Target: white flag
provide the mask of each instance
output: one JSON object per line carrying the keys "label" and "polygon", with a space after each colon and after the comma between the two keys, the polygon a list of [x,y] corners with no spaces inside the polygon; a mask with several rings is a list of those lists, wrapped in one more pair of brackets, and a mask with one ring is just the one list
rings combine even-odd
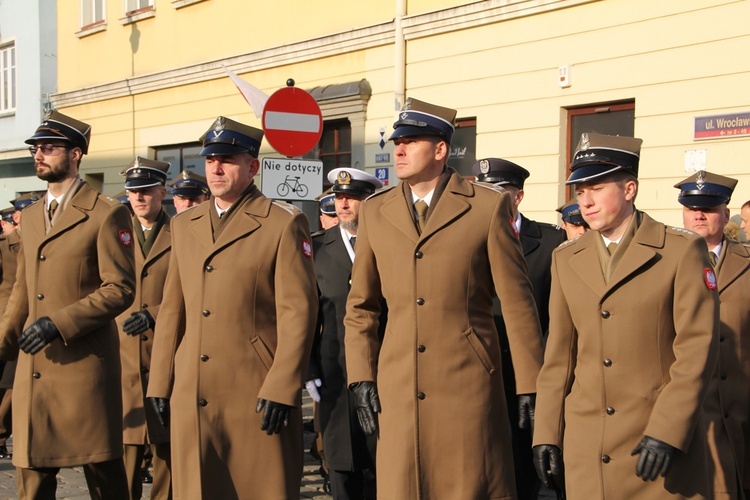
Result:
{"label": "white flag", "polygon": [[257,118],[261,118],[263,113],[264,108],[269,96],[265,93],[240,77],[229,69],[222,65],[224,69],[237,87],[253,110]]}

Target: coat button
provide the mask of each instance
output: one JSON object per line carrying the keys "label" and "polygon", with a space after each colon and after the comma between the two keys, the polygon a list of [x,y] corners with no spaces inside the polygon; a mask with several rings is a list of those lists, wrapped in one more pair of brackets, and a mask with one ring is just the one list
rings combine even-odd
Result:
{"label": "coat button", "polygon": [[601,317],[604,319],[609,319],[611,315],[609,311],[604,310],[604,311],[601,312]]}
{"label": "coat button", "polygon": [[142,304],[141,305],[141,309],[144,310],[148,308],[148,304],[144,304],[146,303]]}
{"label": "coat button", "polygon": [[601,461],[606,464],[610,463],[611,459],[609,455],[604,455],[601,457]]}
{"label": "coat button", "polygon": [[726,373],[722,373],[720,376],[721,380],[727,380],[728,376]]}
{"label": "coat button", "polygon": [[423,392],[419,392],[417,395],[418,399],[423,400],[424,400],[426,396]]}
{"label": "coat button", "polygon": [[38,300],[42,300],[44,299],[44,295],[42,294],[38,294],[37,297]]}
{"label": "coat button", "polygon": [[141,373],[148,373],[149,371],[150,370],[146,367],[141,367]]}
{"label": "coat button", "polygon": [[207,405],[207,401],[204,399],[200,399],[198,402],[198,403],[201,407],[205,407]]}
{"label": "coat button", "polygon": [[420,352],[421,353],[425,352],[426,348],[424,345],[419,345],[417,349],[419,353]]}
{"label": "coat button", "polygon": [[142,277],[146,277],[148,276],[148,272],[144,270],[142,273]]}
{"label": "coat button", "polygon": [[36,372],[35,371],[32,375],[33,378],[35,379],[39,379],[41,377],[40,373]]}
{"label": "coat button", "polygon": [[205,362],[208,361],[209,357],[208,355],[204,354],[200,356],[201,361]]}
{"label": "coat button", "polygon": [[47,258],[43,255],[40,255],[39,258],[40,261],[45,261],[46,259]]}
{"label": "coat button", "polygon": [[144,334],[140,336],[142,341],[146,341],[148,340],[148,336]]}
{"label": "coat button", "polygon": [[423,257],[423,253],[421,251],[417,251],[415,254],[415,256],[417,259],[421,259]]}
{"label": "coat button", "polygon": [[603,360],[603,365],[606,367],[611,367],[612,365],[612,360],[608,358]]}
{"label": "coat button", "polygon": [[730,415],[728,414],[730,413],[725,411],[724,414],[724,418],[729,418]]}
{"label": "coat button", "polygon": [[416,302],[417,304],[421,306],[422,305],[426,302],[425,301],[423,298],[418,298]]}
{"label": "coat button", "polygon": [[725,337],[722,335],[721,335],[719,340],[721,341],[719,342],[723,342],[725,341]]}
{"label": "coat button", "polygon": [[613,415],[615,414],[615,410],[612,406],[606,408],[606,413],[609,415]]}
{"label": "coat button", "polygon": [[211,272],[215,269],[210,265],[206,265],[205,268],[205,269],[207,272]]}
{"label": "coat button", "polygon": [[209,310],[203,310],[202,313],[204,317],[207,317],[211,315],[209,314],[211,314]]}

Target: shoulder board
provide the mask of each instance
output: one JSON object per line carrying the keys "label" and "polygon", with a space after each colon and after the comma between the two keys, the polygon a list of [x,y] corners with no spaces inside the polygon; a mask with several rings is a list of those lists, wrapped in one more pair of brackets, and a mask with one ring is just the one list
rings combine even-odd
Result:
{"label": "shoulder board", "polygon": [[670,232],[678,234],[685,235],[695,236],[698,234],[684,228],[675,227],[671,226],[666,226],[667,232]]}
{"label": "shoulder board", "polygon": [[544,222],[537,222],[540,226],[555,230],[556,231],[562,231],[563,229],[559,226],[555,224],[552,224]]}
{"label": "shoulder board", "polygon": [[99,194],[98,198],[111,206],[122,205],[122,203],[118,200],[108,195],[103,194]]}
{"label": "shoulder board", "polygon": [[501,186],[498,186],[494,184],[483,182],[474,181],[470,181],[471,184],[475,186],[480,187],[498,192],[499,193],[503,193],[507,192],[507,190]]}
{"label": "shoulder board", "polygon": [[568,239],[562,242],[557,248],[562,248],[572,243],[577,242],[577,240],[581,237],[579,236],[577,237],[572,239]]}
{"label": "shoulder board", "polygon": [[324,235],[325,234],[325,230],[321,229],[311,234],[311,238],[316,238]]}
{"label": "shoulder board", "polygon": [[365,200],[379,196],[391,190],[397,186],[398,185],[393,185],[395,186],[391,186],[382,189],[365,198]]}
{"label": "shoulder board", "polygon": [[295,215],[300,212],[300,209],[295,206],[285,202],[277,200],[272,200],[272,204],[273,204],[285,210],[290,213],[290,214]]}

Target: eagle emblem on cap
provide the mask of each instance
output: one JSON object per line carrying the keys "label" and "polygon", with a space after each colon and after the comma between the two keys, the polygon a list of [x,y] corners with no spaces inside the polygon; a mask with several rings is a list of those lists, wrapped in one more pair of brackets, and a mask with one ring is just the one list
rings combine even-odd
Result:
{"label": "eagle emblem on cap", "polygon": [[479,170],[480,168],[480,173],[485,174],[487,174],[490,170],[489,161],[485,159],[486,160],[481,160],[480,163]]}
{"label": "eagle emblem on cap", "polygon": [[579,150],[587,150],[590,146],[590,139],[588,133],[583,133],[579,144]]}
{"label": "eagle emblem on cap", "polygon": [[190,178],[190,174],[188,170],[183,170],[181,174],[182,178],[185,180],[191,179]]}
{"label": "eagle emblem on cap", "polygon": [[696,186],[698,190],[702,190],[705,186],[705,172],[704,170],[700,170],[697,177],[696,182]]}
{"label": "eagle emblem on cap", "polygon": [[53,111],[54,110],[50,109],[48,110],[47,110],[44,116],[44,120],[45,122],[50,119],[53,113]]}
{"label": "eagle emblem on cap", "polygon": [[213,134],[214,132],[215,137],[219,137],[223,132],[225,128],[226,121],[225,117],[221,116],[219,117],[218,117],[214,123]]}
{"label": "eagle emblem on cap", "polygon": [[[141,166],[140,163],[140,157],[136,157],[133,167],[135,167],[136,168]],[[137,174],[140,171],[136,171]]]}
{"label": "eagle emblem on cap", "polygon": [[346,171],[341,171],[338,173],[337,180],[338,184],[345,185],[346,185],[350,184],[351,180],[351,175]]}

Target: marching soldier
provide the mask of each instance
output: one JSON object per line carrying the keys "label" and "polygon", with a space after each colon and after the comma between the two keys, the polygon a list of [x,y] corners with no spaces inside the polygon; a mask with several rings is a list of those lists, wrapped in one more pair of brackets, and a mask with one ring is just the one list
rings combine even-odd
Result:
{"label": "marching soldier", "polygon": [[534,462],[541,480],[548,486],[565,486],[569,498],[673,498],[710,496],[701,403],[716,362],[719,317],[716,281],[702,238],[686,230],[667,227],[634,208],[641,139],[583,134],[571,166],[572,172],[566,184],[574,184],[581,213],[592,230],[560,247],[553,252],[550,330],[545,353],[545,361],[537,383],[536,422],[534,432]]}
{"label": "marching soldier", "polygon": [[165,422],[171,411],[172,475],[176,498],[298,498],[303,464],[301,397],[317,314],[317,297],[308,222],[304,214],[293,206],[265,198],[253,180],[260,167],[258,157],[263,131],[220,116],[202,138],[208,183],[212,196],[210,200],[172,219],[172,254],[153,347],[148,395],[155,400]]}
{"label": "marching soldier", "polygon": [[148,383],[155,325],[161,303],[171,250],[170,218],[162,206],[166,193],[165,184],[170,163],[137,157],[122,174],[126,177],[125,187],[130,204],[134,212],[133,224],[135,239],[136,296],[132,306],[117,318],[120,330],[120,349],[122,368],[124,462],[132,500],[140,499],[142,494],[142,482],[141,467],[145,453],[150,447],[154,472],[151,499],[171,499],[170,455],[169,432],[160,423],[154,407],[145,400]]}
{"label": "marching soldier", "polygon": [[59,467],[83,466],[91,498],[128,499],[128,489],[123,463],[122,418],[119,342],[115,318],[132,303],[135,282],[132,231],[128,211],[117,201],[98,193],[77,175],[81,158],[88,151],[90,127],[84,123],[52,110],[27,142],[34,158],[37,176],[49,184],[44,198],[24,209],[17,278],[0,327],[0,360],[19,359],[13,393],[14,441],[13,463],[17,468],[19,498],[55,499]]}
{"label": "marching soldier", "polygon": [[724,228],[729,221],[730,213],[727,207],[738,180],[704,171],[700,171],[675,185],[681,191],[678,200],[683,207],[684,227],[702,236],[706,241],[710,258],[716,271],[720,304],[721,326],[719,340],[719,361],[712,377],[703,407],[708,423],[708,441],[713,467],[713,493],[715,499],[735,499],[750,498],[750,401],[750,307],[750,247],[724,237]]}
{"label": "marching soldier", "polygon": [[[542,331],[545,338],[548,329],[549,321],[548,306],[551,277],[550,272],[552,251],[565,240],[565,233],[557,226],[528,219],[519,210],[519,206],[524,197],[524,182],[531,175],[526,169],[510,161],[498,158],[479,159],[473,166],[472,170],[478,181],[500,186],[511,194],[513,210],[513,226],[520,239]],[[499,302],[496,297],[493,301],[493,313],[501,344],[503,379],[513,442],[514,465],[518,498],[536,500],[540,486],[533,464],[531,446],[532,442],[531,429],[521,429],[519,425],[518,404],[510,346]]]}
{"label": "marching soldier", "polygon": [[209,199],[210,193],[207,183],[206,178],[188,170],[183,170],[178,177],[172,180],[169,184],[173,198],[174,204],[177,214],[181,213],[187,209],[200,204]]}
{"label": "marching soldier", "polygon": [[[313,349],[306,387],[313,398],[318,400],[317,423],[321,430],[333,497],[337,499],[376,499],[375,470],[376,436],[365,436],[357,420],[355,398],[347,389],[346,364],[343,321],[350,285],[352,264],[355,256],[355,245],[358,228],[359,211],[364,199],[383,186],[381,181],[362,170],[351,168],[336,168],[327,175],[332,183],[335,209],[339,224],[313,238],[314,259],[319,293],[319,326]],[[382,314],[380,320],[381,337],[385,327],[386,315]]]}
{"label": "marching soldier", "polygon": [[[499,295],[510,338],[524,428],[531,425],[536,379],[542,360],[542,335],[521,247],[510,221],[513,211],[510,195],[483,184],[468,182],[447,165],[456,111],[408,98],[394,125],[395,167],[401,186],[376,193],[364,202],[360,212],[356,254],[345,320],[348,382],[357,399],[358,418],[366,433],[379,432],[377,463],[378,496],[384,498],[512,498],[515,494],[510,431],[502,381],[500,345],[491,310],[493,294]],[[378,332],[381,299],[388,304],[388,323],[381,350]],[[449,432],[451,439],[435,438]]]}
{"label": "marching soldier", "polygon": [[588,225],[583,218],[580,207],[574,199],[561,206],[555,210],[561,214],[562,222],[562,226],[566,234],[568,240],[576,238],[582,235],[589,230]]}

